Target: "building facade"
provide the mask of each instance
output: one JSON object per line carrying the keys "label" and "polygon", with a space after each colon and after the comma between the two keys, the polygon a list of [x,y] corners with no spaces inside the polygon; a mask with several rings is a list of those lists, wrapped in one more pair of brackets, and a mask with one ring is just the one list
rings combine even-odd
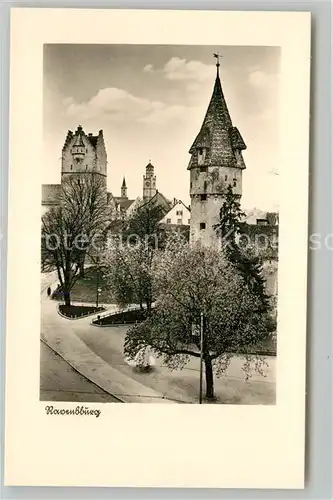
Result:
{"label": "building facade", "polygon": [[[101,180],[101,184],[105,189],[105,195],[109,201],[111,195],[107,193],[107,156],[102,129],[96,136],[91,133],[86,134],[80,125],[77,129],[74,133],[69,130],[66,137],[62,150],[61,161],[61,183],[69,177],[95,176]],[[46,184],[42,186],[42,214],[51,208],[58,206],[60,201],[61,188],[61,184]]]}
{"label": "building facade", "polygon": [[191,214],[189,208],[180,200],[176,200],[173,206],[165,215],[160,222],[170,227],[171,226],[189,226],[190,222]]}

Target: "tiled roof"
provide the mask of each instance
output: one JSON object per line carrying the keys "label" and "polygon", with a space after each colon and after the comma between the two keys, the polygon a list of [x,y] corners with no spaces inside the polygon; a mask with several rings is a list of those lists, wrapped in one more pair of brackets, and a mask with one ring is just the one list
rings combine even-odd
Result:
{"label": "tiled roof", "polygon": [[190,149],[190,154],[192,154],[199,148],[207,148],[205,164],[217,165],[236,166],[236,159],[234,153],[235,150],[245,150],[246,146],[237,128],[233,126],[223,92],[220,79],[218,72],[217,74],[212,96],[202,125],[200,131]]}
{"label": "tiled roof", "polygon": [[133,200],[129,199],[120,197],[115,197],[114,199],[117,204],[119,205],[121,210],[125,210],[125,211],[133,204],[135,200],[131,199]]}
{"label": "tiled roof", "polygon": [[157,191],[155,195],[143,205],[141,206],[153,205],[161,207],[161,208],[165,213],[169,211],[172,206],[172,204],[161,192]]}

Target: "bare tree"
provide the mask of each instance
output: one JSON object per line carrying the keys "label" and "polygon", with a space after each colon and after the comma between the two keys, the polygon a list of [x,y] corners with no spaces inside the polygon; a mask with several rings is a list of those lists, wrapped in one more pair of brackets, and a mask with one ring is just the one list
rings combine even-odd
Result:
{"label": "bare tree", "polygon": [[88,253],[95,255],[102,249],[105,238],[105,232],[109,219],[106,190],[103,180],[91,175],[84,176],[70,177],[62,183],[59,205],[42,216],[42,265],[44,270],[52,270],[56,269],[66,305],[70,305],[70,292],[80,272],[82,273],[86,257]]}

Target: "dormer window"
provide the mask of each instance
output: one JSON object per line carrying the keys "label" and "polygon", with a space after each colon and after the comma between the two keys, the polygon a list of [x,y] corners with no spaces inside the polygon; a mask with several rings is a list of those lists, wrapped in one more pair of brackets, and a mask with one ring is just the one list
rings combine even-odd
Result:
{"label": "dormer window", "polygon": [[206,151],[205,148],[199,148],[198,151],[198,165],[202,165],[204,163],[205,159],[205,155]]}

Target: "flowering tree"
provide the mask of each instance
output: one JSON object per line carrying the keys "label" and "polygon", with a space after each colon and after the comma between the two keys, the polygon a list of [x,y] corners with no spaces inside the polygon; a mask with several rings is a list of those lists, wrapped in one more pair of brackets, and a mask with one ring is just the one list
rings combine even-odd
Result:
{"label": "flowering tree", "polygon": [[260,305],[260,301],[239,272],[219,250],[200,246],[178,245],[178,249],[173,243],[154,264],[154,270],[156,293],[156,306],[147,320],[129,330],[125,339],[124,350],[127,357],[132,358],[145,347],[150,347],[171,368],[183,368],[191,357],[200,357],[200,340],[197,334],[200,324],[201,312],[204,316],[203,361],[205,366],[206,388],[206,398],[214,398],[214,372],[218,376],[225,372],[232,357],[236,354],[244,357],[243,371],[247,379],[254,370],[262,374],[265,361],[254,353],[258,343],[266,338],[265,323]]}
{"label": "flowering tree", "polygon": [[150,314],[153,301],[153,281],[152,266],[155,254],[155,250],[150,247],[140,240],[134,244],[124,245],[119,241],[109,246],[107,254],[104,261],[107,284],[112,291],[118,304],[122,307],[131,304],[139,304],[142,311],[145,309],[148,315]]}
{"label": "flowering tree", "polygon": [[123,306],[136,303],[140,305],[141,310],[146,310],[148,316],[151,312],[153,300],[153,263],[165,238],[160,226],[160,221],[164,213],[161,207],[148,203],[138,208],[130,218],[124,222],[124,226],[117,237],[110,239],[108,247],[108,252],[105,259],[107,270],[108,285],[113,292],[118,304]]}

